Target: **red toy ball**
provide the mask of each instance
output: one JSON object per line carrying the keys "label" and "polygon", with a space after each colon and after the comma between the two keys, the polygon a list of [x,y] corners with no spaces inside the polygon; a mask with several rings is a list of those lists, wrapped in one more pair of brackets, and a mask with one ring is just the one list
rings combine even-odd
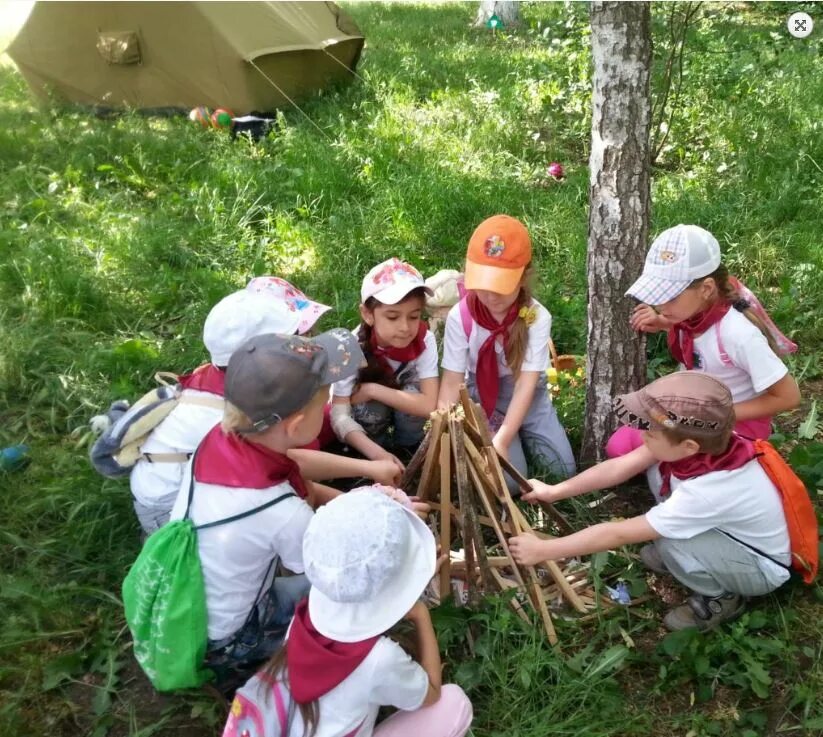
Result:
{"label": "red toy ball", "polygon": [[229,110],[225,108],[217,108],[211,115],[211,125],[216,128],[229,128],[232,126],[234,117],[233,113]]}
{"label": "red toy ball", "polygon": [[202,106],[197,106],[190,111],[189,118],[192,122],[198,123],[204,128],[212,126],[211,117],[211,112],[208,107]]}

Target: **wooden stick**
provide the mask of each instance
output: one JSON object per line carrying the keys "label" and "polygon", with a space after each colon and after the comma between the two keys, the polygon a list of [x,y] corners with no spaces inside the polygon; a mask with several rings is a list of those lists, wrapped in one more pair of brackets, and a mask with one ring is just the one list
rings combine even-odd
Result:
{"label": "wooden stick", "polygon": [[[467,466],[464,439],[463,424],[453,413],[449,413],[448,418],[449,432],[454,459],[454,465],[457,483],[458,497],[461,509],[463,542],[466,553],[467,571],[472,571],[474,563],[473,555],[476,555],[483,583],[488,583],[490,578],[489,567],[486,563],[486,551],[479,532],[477,517],[470,495],[470,488],[467,476]],[[469,599],[472,604],[476,604],[477,592],[469,584]],[[472,555],[472,545],[474,550]]]}
{"label": "wooden stick", "polygon": [[[530,625],[532,624],[530,619],[517,599],[515,595],[510,598],[510,604],[512,608],[524,622]],[[492,576],[503,591],[514,586],[518,586],[514,582],[510,582],[503,578],[497,570],[492,567],[491,572]]]}
{"label": "wooden stick", "polygon": [[426,459],[431,439],[431,429],[424,437],[420,445],[407,465],[399,483],[399,487],[405,491],[409,491],[410,483]]}
{"label": "wooden stick", "polygon": [[423,502],[428,499],[430,486],[432,482],[437,463],[440,459],[440,450],[441,436],[445,427],[444,418],[446,415],[446,411],[440,410],[431,414],[432,422],[430,432],[430,442],[417,488],[417,495]]}
{"label": "wooden stick", "polygon": [[440,590],[441,602],[450,594],[450,574],[451,522],[451,475],[450,464],[451,454],[449,434],[444,432],[441,436],[440,453],[440,492],[441,514],[440,537],[440,554],[447,556],[440,567]]}
{"label": "wooden stick", "polygon": [[465,426],[473,431],[477,432],[478,424],[478,419],[475,415],[472,401],[465,384],[461,384],[459,391],[459,398],[464,412],[465,420]]}
{"label": "wooden stick", "polygon": [[[569,583],[561,570],[555,561],[551,560],[541,561],[539,565],[545,567],[550,573],[568,601],[576,610],[581,612],[586,611],[585,605],[580,599],[576,592]],[[519,507],[513,505],[514,510],[513,515],[513,522],[516,517],[520,524],[521,528],[530,530],[528,523]],[[505,493],[508,494],[507,488]]]}

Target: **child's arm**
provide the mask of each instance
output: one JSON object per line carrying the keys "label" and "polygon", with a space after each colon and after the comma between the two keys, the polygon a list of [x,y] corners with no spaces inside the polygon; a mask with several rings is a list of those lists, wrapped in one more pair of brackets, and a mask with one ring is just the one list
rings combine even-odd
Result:
{"label": "child's arm", "polygon": [[554,485],[550,485],[536,479],[529,480],[534,490],[523,495],[522,499],[533,503],[538,501],[551,503],[597,490],[618,485],[644,471],[657,462],[655,458],[644,445],[623,456],[607,460],[592,467],[571,478]]}
{"label": "child's arm", "polygon": [[642,332],[647,332],[652,333],[667,330],[675,324],[658,313],[650,305],[642,304],[638,304],[634,309],[630,319],[630,324],[633,329]]}
{"label": "child's arm", "polygon": [[326,485],[311,481],[307,481],[308,493],[307,500],[310,506],[314,509],[327,503],[341,494],[342,492]]}
{"label": "child's arm", "polygon": [[370,382],[361,385],[351,398],[351,404],[363,403],[374,400],[405,414],[427,418],[436,407],[437,403],[439,384],[438,378],[434,377],[420,380],[420,393],[405,391]]}
{"label": "child's arm", "polygon": [[437,402],[437,409],[446,409],[458,401],[460,386],[465,382],[465,374],[458,372],[444,369],[442,374]]}
{"label": "child's arm", "polygon": [[800,391],[796,381],[790,374],[786,375],[766,389],[762,395],[734,405],[736,419],[739,421],[771,417],[777,414],[796,408],[800,403]]}
{"label": "child's arm", "polygon": [[400,460],[370,439],[362,427],[351,417],[349,397],[341,397],[337,396],[333,398],[330,416],[332,428],[339,439],[371,460],[388,460],[393,462],[401,473],[406,469]]}
{"label": "child's arm", "polygon": [[568,558],[612,549],[628,544],[654,540],[661,536],[649,523],[643,514],[626,520],[597,524],[565,537],[543,540],[530,533],[525,533],[509,539],[509,547],[513,557],[520,565],[534,565],[542,561]]}
{"label": "child's arm", "polygon": [[416,631],[419,657],[420,664],[427,673],[429,680],[429,688],[421,707],[429,706],[437,702],[441,696],[442,676],[442,666],[436,637],[428,609],[422,601],[418,601],[407,614],[405,618],[409,620],[414,626]]}
{"label": "child's arm", "polygon": [[286,454],[300,465],[301,475],[308,480],[317,481],[339,478],[353,478],[368,477],[379,483],[391,485],[399,481],[400,472],[397,466],[392,460],[386,459],[368,460],[343,456],[316,450],[298,449],[291,449]]}
{"label": "child's arm", "polygon": [[540,373],[536,371],[521,371],[515,382],[514,391],[502,424],[494,436],[493,441],[494,446],[500,454],[507,458],[510,444],[517,435],[524,419],[528,412],[532,402]]}

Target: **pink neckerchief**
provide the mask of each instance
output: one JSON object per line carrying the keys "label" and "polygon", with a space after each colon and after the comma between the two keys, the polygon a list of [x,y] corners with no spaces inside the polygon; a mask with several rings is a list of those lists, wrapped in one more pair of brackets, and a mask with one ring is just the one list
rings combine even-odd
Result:
{"label": "pink neckerchief", "polygon": [[224,395],[225,375],[225,371],[210,363],[202,366],[196,369],[191,373],[178,377],[178,383],[185,389],[189,389],[211,393],[223,397]]}
{"label": "pink neckerchief", "polygon": [[518,319],[519,307],[517,300],[510,308],[502,322],[498,322],[477,297],[476,293],[469,291],[466,297],[466,305],[473,320],[481,327],[488,330],[490,334],[479,348],[477,364],[475,371],[477,387],[481,406],[489,419],[494,413],[499,392],[499,373],[495,343],[498,337],[502,337],[504,349],[508,341],[509,327]]}
{"label": "pink neckerchief", "polygon": [[234,488],[266,489],[287,481],[301,498],[307,498],[307,487],[296,462],[284,455],[233,433],[225,434],[218,423],[205,437],[198,448],[194,464],[194,477],[197,482]]}
{"label": "pink neckerchief", "polygon": [[344,643],[326,637],[317,631],[311,621],[308,608],[308,599],[303,599],[297,606],[285,647],[290,690],[294,700],[301,704],[309,703],[323,696],[345,680],[365,659],[379,640],[379,636],[352,643]]}
{"label": "pink neckerchief", "polygon": [[660,492],[661,499],[667,497],[671,491],[671,476],[683,480],[694,478],[711,472],[727,470],[734,470],[743,466],[755,457],[754,443],[733,433],[728,447],[722,454],[712,455],[705,453],[699,453],[678,461],[670,462],[660,462],[659,467],[663,483]]}

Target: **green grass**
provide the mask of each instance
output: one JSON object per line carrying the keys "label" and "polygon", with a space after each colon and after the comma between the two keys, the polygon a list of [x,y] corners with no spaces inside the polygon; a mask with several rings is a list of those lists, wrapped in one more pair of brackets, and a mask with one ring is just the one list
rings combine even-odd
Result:
{"label": "green grass", "polygon": [[[523,30],[495,35],[469,28],[475,5],[352,4],[350,10],[369,40],[354,84],[307,101],[302,108],[323,133],[294,110],[285,110],[274,136],[255,146],[194,127],[185,119],[147,119],[135,114],[103,121],[76,110],[35,108],[19,75],[0,67],[0,447],[25,440],[32,446],[32,464],[23,472],[0,477],[4,508],[0,540],[0,732],[58,735],[217,733],[222,716],[198,695],[154,699],[133,668],[119,600],[119,585],[139,546],[127,485],[99,479],[85,462],[87,419],[113,399],[145,392],[156,369],[184,370],[204,360],[200,330],[210,305],[257,273],[280,273],[334,309],[321,325],[354,324],[361,275],[389,254],[407,258],[427,273],[459,265],[472,227],[496,211],[525,219],[536,243],[538,294],[554,315],[554,336],[561,353],[585,350],[585,269],[591,81],[585,4],[526,3]],[[785,729],[796,735],[820,733],[823,674],[820,590],[791,587],[760,602],[750,618],[697,644],[662,640],[656,603],[586,627],[562,622],[563,653],[555,654],[497,604],[472,617],[474,657],[464,649],[465,613],[441,612],[438,618],[454,675],[472,690],[478,735],[630,734],[759,735]],[[782,328],[802,346],[792,365],[814,393],[821,372],[823,177],[823,48],[820,33],[800,42],[785,34],[786,5],[706,4],[688,39],[683,90],[659,168],[653,172],[652,233],[682,221],[699,223],[717,234],[730,265],[760,296]],[[657,86],[661,75],[669,6],[654,8]],[[561,403],[573,439],[579,436],[580,390],[569,388]],[[627,574],[641,585],[644,577],[616,553],[602,560],[606,572]],[[551,161],[562,161],[569,174],[563,183],[548,182],[544,170]],[[572,509],[578,520],[592,519],[591,509]]]}

